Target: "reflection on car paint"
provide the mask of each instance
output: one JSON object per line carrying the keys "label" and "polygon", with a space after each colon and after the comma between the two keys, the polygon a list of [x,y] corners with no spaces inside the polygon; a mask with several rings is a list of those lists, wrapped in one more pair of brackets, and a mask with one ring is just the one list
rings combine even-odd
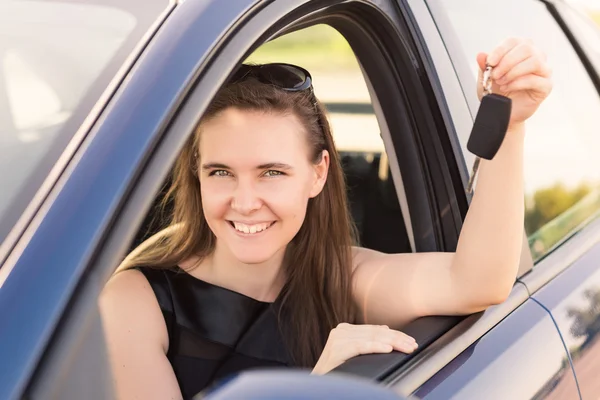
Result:
{"label": "reflection on car paint", "polygon": [[597,245],[576,261],[572,266],[535,294],[534,298],[550,310],[558,326],[570,353],[581,394],[583,399],[596,398],[600,390],[600,381],[597,374],[600,369],[600,271],[599,267],[600,253],[600,244]]}
{"label": "reflection on car paint", "polygon": [[428,400],[447,399],[570,399],[579,398],[573,372],[563,344],[549,313],[533,300],[528,300],[513,313],[442,369],[413,394],[418,398]]}

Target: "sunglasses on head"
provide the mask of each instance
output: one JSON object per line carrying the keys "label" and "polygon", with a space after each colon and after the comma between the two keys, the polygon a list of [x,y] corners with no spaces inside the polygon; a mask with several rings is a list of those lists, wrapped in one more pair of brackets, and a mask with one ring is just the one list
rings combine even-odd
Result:
{"label": "sunglasses on head", "polygon": [[242,64],[233,75],[229,83],[241,82],[250,77],[257,79],[261,83],[273,85],[282,90],[289,92],[299,92],[309,90],[315,112],[317,116],[319,126],[323,129],[323,123],[321,114],[319,111],[312,85],[312,78],[309,72],[305,69],[295,65],[284,63],[271,63],[256,65]]}
{"label": "sunglasses on head", "polygon": [[285,91],[294,92],[304,91],[310,89],[312,93],[312,79],[310,73],[303,68],[291,64],[281,63],[269,63],[271,64],[254,65],[242,64],[231,78],[230,83],[239,82],[251,77],[256,79],[261,83],[273,85]]}

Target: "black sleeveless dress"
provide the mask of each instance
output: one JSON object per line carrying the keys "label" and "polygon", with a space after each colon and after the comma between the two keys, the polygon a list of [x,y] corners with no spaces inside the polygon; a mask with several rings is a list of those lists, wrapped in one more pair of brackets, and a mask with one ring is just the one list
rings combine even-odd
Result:
{"label": "black sleeveless dress", "polygon": [[166,322],[169,339],[169,347],[167,356],[172,366],[184,398],[191,398],[214,382],[240,371],[258,367],[284,367],[293,365],[279,330],[277,319],[278,302],[272,303],[262,302],[233,291],[200,280],[178,268],[168,269],[145,268],[138,268],[147,278],[156,296]]}

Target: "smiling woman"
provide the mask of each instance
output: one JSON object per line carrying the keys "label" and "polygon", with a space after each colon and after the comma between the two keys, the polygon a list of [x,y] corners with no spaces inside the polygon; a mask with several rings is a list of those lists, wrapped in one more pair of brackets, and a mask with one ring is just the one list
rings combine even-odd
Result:
{"label": "smiling woman", "polygon": [[[174,371],[168,375],[165,395],[181,390],[186,398],[200,391],[214,379],[251,366],[281,365],[314,366],[331,330],[341,322],[354,321],[356,314],[351,296],[351,246],[355,243],[341,164],[323,108],[305,82],[311,82],[308,72],[289,65],[251,66],[248,73],[226,85],[214,99],[176,162],[169,197],[173,196],[174,210],[170,228],[145,242],[124,261],[118,274],[108,284],[101,301],[106,320],[109,345],[115,365],[129,365],[132,369],[148,355],[137,354],[126,345],[131,329],[123,330],[132,323],[141,322],[146,331],[156,332],[153,346],[169,350],[151,362],[166,366],[170,362]],[[138,287],[136,301],[145,298],[152,305],[152,293],[144,288],[150,282],[167,323],[153,310],[143,321],[123,311],[123,290],[132,295],[131,287]],[[116,375],[118,389],[125,394],[139,393],[140,388],[129,373]],[[209,306],[221,311],[222,315],[198,315]],[[264,84],[265,70],[280,78]],[[260,350],[265,340],[274,345],[265,353]],[[180,287],[183,292],[171,293],[171,287]],[[231,330],[241,316],[245,322]],[[193,295],[183,286],[195,286]],[[252,322],[259,307],[260,315],[256,322]]]}

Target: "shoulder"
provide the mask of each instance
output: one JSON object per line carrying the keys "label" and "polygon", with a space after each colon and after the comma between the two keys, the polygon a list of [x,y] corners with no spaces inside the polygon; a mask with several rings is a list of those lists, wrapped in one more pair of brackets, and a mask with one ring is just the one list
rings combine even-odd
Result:
{"label": "shoulder", "polygon": [[114,385],[118,398],[137,398],[150,399],[181,398],[181,394],[174,371],[166,354],[168,349],[168,335],[165,321],[150,284],[142,272],[133,268],[118,273],[111,278],[100,295],[99,304],[108,353],[113,373]]}
{"label": "shoulder", "polygon": [[352,260],[352,271],[354,272],[362,266],[371,264],[374,262],[376,263],[381,260],[385,258],[387,255],[378,251],[361,247],[354,246],[351,248]]}
{"label": "shoulder", "polygon": [[160,345],[165,351],[168,347],[168,335],[165,321],[157,299],[148,279],[141,271],[134,269],[128,269],[114,275],[105,286],[99,298],[99,305],[105,328],[108,337],[119,342],[138,341],[146,342],[150,345]]}

